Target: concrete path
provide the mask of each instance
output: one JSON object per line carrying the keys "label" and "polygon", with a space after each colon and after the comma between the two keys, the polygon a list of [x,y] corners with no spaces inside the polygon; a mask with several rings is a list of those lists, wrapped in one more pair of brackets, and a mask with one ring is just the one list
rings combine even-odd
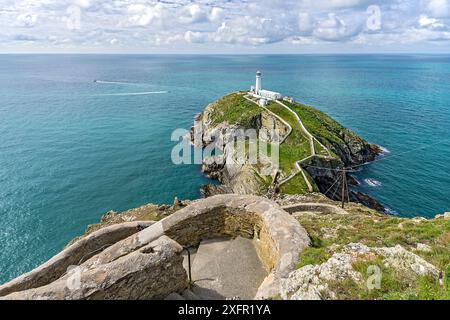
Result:
{"label": "concrete path", "polygon": [[[315,148],[314,142],[316,142],[328,153],[328,157],[332,157],[331,153],[327,147],[325,146],[308,131],[301,120],[297,113],[285,104],[277,100],[274,101],[283,107],[293,114],[297,120],[307,138],[308,138],[310,145],[311,154],[307,157],[303,159],[296,161],[295,164],[297,171],[293,173],[280,182],[279,185],[280,186],[286,183],[301,173],[304,180],[308,188],[309,192],[313,192],[314,190],[305,172],[301,166],[301,163],[315,156],[320,157],[325,157],[317,154]],[[267,108],[259,105],[257,102],[244,95],[245,99],[256,104],[263,109],[276,117],[286,125],[289,129],[288,134],[284,137],[280,143],[281,144],[285,141],[292,131],[292,126],[285,120]]]}
{"label": "concrete path", "polygon": [[[191,253],[192,275],[195,286],[183,293],[182,297],[189,300],[218,300],[237,297],[241,299],[253,299],[256,294],[259,287],[264,279],[268,274],[264,268],[257,254],[254,246],[252,240],[238,237],[236,239],[220,238],[202,241],[196,252]],[[185,259],[185,265],[187,268],[187,259]]]}

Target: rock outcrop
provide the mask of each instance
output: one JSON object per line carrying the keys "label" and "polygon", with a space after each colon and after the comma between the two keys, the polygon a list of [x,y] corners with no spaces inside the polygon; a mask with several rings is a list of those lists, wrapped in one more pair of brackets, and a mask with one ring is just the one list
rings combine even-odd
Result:
{"label": "rock outcrop", "polygon": [[[159,299],[175,292],[182,292],[186,287],[186,272],[183,268],[181,255],[182,247],[197,246],[202,240],[220,237],[243,237],[251,240],[262,263],[268,274],[257,290],[255,298],[259,299],[273,297],[280,293],[280,281],[294,270],[299,254],[311,243],[308,235],[298,222],[277,204],[267,199],[255,196],[219,195],[192,203],[160,221],[151,223],[145,228],[121,240],[92,252],[83,249],[79,244],[88,243],[105,230],[99,230],[76,242],[59,255],[26,276],[26,283],[20,278],[0,287],[1,296],[8,299]],[[77,256],[67,260],[67,252],[77,247],[80,255],[87,254],[84,258],[75,263]],[[67,270],[61,267],[61,256],[65,267],[69,261],[74,264]],[[120,224],[105,229],[120,228]],[[53,275],[52,270],[60,271]],[[19,286],[10,284],[23,284]]]}
{"label": "rock outcrop", "polygon": [[[399,245],[393,247],[371,248],[359,243],[351,243],[343,247],[342,252],[335,253],[325,262],[319,265],[307,265],[291,273],[289,277],[283,280],[281,286],[281,296],[283,299],[300,300],[312,300],[337,299],[338,295],[334,290],[333,286],[338,287],[336,284],[343,283],[350,281],[362,288],[367,287],[366,290],[375,289],[370,287],[371,283],[365,281],[364,275],[355,269],[354,265],[360,262],[369,262],[380,258],[386,267],[413,277],[422,276],[430,276],[438,280],[439,278],[439,270],[419,256],[405,249]],[[383,276],[380,270],[380,282]]]}
{"label": "rock outcrop", "polygon": [[183,267],[181,253],[182,247],[166,236],[162,236],[132,253],[119,257],[107,263],[91,266],[82,265],[73,268],[59,279],[44,286],[23,291],[12,293],[2,298],[9,300],[82,300],[86,299],[101,300],[138,300],[161,299],[173,292],[184,290],[188,286],[186,273]]}
{"label": "rock outcrop", "polygon": [[221,151],[221,155],[212,156],[205,158],[202,167],[202,171],[211,178],[217,180],[222,184],[223,188],[219,188],[213,185],[203,187],[204,195],[211,195],[223,193],[223,192],[230,193],[254,195],[265,195],[268,190],[268,182],[262,177],[267,175],[261,173],[262,170],[271,172],[275,176],[276,170],[270,170],[270,159],[266,159],[267,165],[263,168],[249,164],[248,161],[236,161],[235,151],[231,142],[236,141],[233,139],[246,139],[245,135],[241,134],[243,129],[254,129],[258,132],[263,131],[269,133],[263,137],[266,141],[270,142],[275,138],[270,133],[278,130],[281,139],[288,134],[290,129],[281,121],[273,115],[261,109],[251,116],[242,123],[231,123],[224,118],[224,122],[218,122],[216,118],[219,117],[216,113],[220,112],[222,98],[208,105],[202,113],[196,117],[196,121],[191,132],[191,141],[198,147],[205,147],[213,144]]}
{"label": "rock outcrop", "polygon": [[[202,113],[196,117],[196,121],[191,133],[191,140],[198,147],[205,147],[213,143],[221,150],[221,154],[204,159],[202,170],[206,175],[213,179],[217,179],[221,185],[208,185],[202,187],[202,195],[208,196],[225,193],[268,195],[280,191],[277,182],[287,177],[291,173],[276,169],[269,176],[261,174],[261,167],[246,162],[242,163],[233,161],[234,149],[229,147],[234,138],[233,132],[251,128],[257,131],[266,130],[278,130],[282,142],[293,130],[289,124],[274,113],[266,109],[253,106],[240,94],[232,94],[208,105]],[[334,200],[341,200],[340,185],[335,182],[340,179],[339,169],[372,161],[382,152],[378,146],[369,143],[351,131],[346,129],[324,114],[310,107],[304,106],[309,113],[309,117],[314,117],[314,125],[320,127],[319,132],[327,132],[321,136],[315,136],[322,144],[328,146],[331,156],[313,156],[300,164],[313,180],[318,190]],[[367,195],[357,192],[350,192],[351,201],[360,202],[374,209],[385,212],[385,208],[379,202]],[[245,102],[250,104],[245,106],[252,111],[236,118],[235,114],[244,113],[242,105]],[[274,137],[269,135],[266,141],[272,141]],[[349,181],[355,181],[350,176]]]}
{"label": "rock outcrop", "polygon": [[69,267],[78,265],[88,259],[97,254],[112,244],[124,239],[150,226],[154,222],[148,221],[136,221],[117,224],[102,228],[75,241],[65,249],[47,262],[30,272],[22,275],[15,279],[5,284],[0,286],[0,297],[13,292],[27,290],[27,289],[40,287],[48,284],[56,280],[67,272]]}

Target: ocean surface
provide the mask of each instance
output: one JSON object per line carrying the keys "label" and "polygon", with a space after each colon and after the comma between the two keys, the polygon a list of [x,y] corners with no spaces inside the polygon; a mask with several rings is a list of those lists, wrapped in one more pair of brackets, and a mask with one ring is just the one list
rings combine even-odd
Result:
{"label": "ocean surface", "polygon": [[130,55],[0,55],[0,283],[32,269],[62,249],[67,242],[84,231],[88,224],[97,222],[104,213],[110,210],[119,211],[149,203],[171,203],[176,196],[182,199],[199,197],[199,186],[208,182],[197,165],[177,166],[171,163],[171,149],[177,142],[171,141],[171,132],[178,128],[190,128],[195,115],[216,98],[232,91],[246,89],[253,84],[256,70],[263,71],[263,88],[279,91],[322,110],[369,141],[380,145],[389,151],[382,160],[366,166],[357,175],[361,184],[359,188],[378,199],[397,215],[431,217],[450,209],[450,56],[436,55],[376,55],[234,56],[176,56]]}

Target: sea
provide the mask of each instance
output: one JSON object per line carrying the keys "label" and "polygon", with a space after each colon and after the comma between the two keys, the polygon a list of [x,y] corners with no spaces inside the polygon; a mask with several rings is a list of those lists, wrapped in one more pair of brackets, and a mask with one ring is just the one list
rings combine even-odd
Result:
{"label": "sea", "polygon": [[261,70],[263,88],[283,93],[323,111],[370,142],[382,146],[386,153],[375,162],[364,166],[355,174],[360,183],[357,188],[382,202],[393,214],[405,217],[422,216],[428,218],[450,210],[450,55],[85,55],[0,55],[0,284],[40,265],[58,252],[73,238],[83,233],[87,225],[98,222],[101,216],[110,210],[120,211],[150,203],[172,203],[175,199],[194,199],[200,197],[199,186],[210,182],[201,172],[199,165],[174,165],[171,160],[171,150],[178,142],[170,138],[175,129],[189,129],[196,115],[209,103],[230,92],[249,88],[254,83],[256,70]]}

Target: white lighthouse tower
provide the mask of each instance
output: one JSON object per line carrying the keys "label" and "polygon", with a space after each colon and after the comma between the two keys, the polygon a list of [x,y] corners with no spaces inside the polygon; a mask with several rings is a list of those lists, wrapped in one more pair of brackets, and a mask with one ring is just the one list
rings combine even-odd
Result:
{"label": "white lighthouse tower", "polygon": [[261,84],[261,80],[262,74],[260,71],[257,71],[256,76],[256,80],[255,93],[258,95],[262,88]]}
{"label": "white lighthouse tower", "polygon": [[283,95],[280,93],[272,91],[262,89],[262,73],[259,71],[257,71],[256,76],[256,84],[255,86],[251,86],[249,93],[253,98],[264,100],[267,104],[267,101],[272,100],[279,100],[283,98]]}

